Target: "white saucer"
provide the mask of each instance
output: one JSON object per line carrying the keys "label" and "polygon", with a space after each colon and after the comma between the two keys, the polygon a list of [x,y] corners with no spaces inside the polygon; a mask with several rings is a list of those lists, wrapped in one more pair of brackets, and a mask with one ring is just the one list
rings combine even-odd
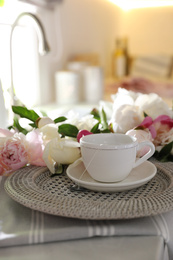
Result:
{"label": "white saucer", "polygon": [[157,169],[155,165],[148,161],[146,161],[138,167],[134,168],[126,179],[120,182],[108,183],[99,182],[93,179],[85,169],[82,159],[80,158],[72,164],[68,166],[67,170],[66,171],[68,177],[75,183],[82,187],[86,188],[90,190],[104,192],[114,192],[128,190],[139,187],[143,185],[152,179],[155,175],[157,171]]}

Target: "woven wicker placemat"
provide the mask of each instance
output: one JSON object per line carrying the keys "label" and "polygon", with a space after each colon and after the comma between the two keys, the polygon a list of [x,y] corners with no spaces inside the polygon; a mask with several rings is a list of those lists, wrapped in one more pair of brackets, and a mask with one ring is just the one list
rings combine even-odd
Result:
{"label": "woven wicker placemat", "polygon": [[74,183],[67,177],[66,173],[52,177],[50,171],[45,167],[29,166],[19,170],[7,178],[5,185],[5,189],[11,198],[25,206],[45,213],[61,216],[68,217],[86,219],[93,219],[97,220],[104,219],[126,219],[154,215],[168,211],[173,209],[173,178],[171,174],[173,163],[161,163],[154,161],[157,168],[157,173],[155,177],[146,184],[138,188],[132,190],[120,192],[110,193],[98,192],[86,190],[78,191],[72,191],[71,187]]}

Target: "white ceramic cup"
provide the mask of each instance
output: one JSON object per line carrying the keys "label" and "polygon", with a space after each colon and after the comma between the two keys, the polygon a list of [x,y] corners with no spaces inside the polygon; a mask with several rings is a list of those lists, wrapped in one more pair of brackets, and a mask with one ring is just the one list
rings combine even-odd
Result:
{"label": "white ceramic cup", "polygon": [[[148,141],[138,143],[136,138],[128,135],[115,133],[104,133],[100,134],[93,134],[84,136],[80,139],[80,143],[82,158],[85,168],[92,178],[98,181],[103,182],[117,182],[121,181],[127,177],[133,169],[141,164],[153,155],[155,151],[155,148],[152,142]],[[136,158],[137,151],[143,147],[147,145],[150,149],[144,156],[140,158]]]}

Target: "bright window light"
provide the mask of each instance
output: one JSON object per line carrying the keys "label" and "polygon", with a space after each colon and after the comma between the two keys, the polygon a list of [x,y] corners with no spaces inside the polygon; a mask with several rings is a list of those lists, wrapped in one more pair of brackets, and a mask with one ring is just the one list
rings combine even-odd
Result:
{"label": "bright window light", "polygon": [[125,11],[127,11],[132,9],[143,8],[156,7],[160,7],[173,6],[173,0],[107,0],[113,3],[118,6]]}
{"label": "bright window light", "polygon": [[[14,86],[17,97],[22,101],[26,106],[31,107],[35,105],[40,102],[39,92],[38,71],[38,54],[37,37],[33,28],[27,20],[22,26],[16,26],[13,34],[12,41],[13,68]],[[4,6],[0,7],[0,37],[1,41],[0,50],[0,78],[2,86],[4,92],[6,108],[8,109],[10,105],[9,101],[10,99],[9,94],[11,86],[10,69],[10,39],[11,27],[14,22],[19,14],[23,12],[29,12],[34,13],[36,12],[36,8],[30,5],[25,4],[15,0],[5,0]]]}
{"label": "bright window light", "polygon": [[35,12],[35,7],[31,6],[32,5],[27,5],[16,0],[5,0],[4,3],[5,4],[1,7],[0,8],[0,23],[7,24],[11,24],[13,23],[15,19],[18,14],[23,12],[27,10],[25,9],[32,11],[30,12]]}

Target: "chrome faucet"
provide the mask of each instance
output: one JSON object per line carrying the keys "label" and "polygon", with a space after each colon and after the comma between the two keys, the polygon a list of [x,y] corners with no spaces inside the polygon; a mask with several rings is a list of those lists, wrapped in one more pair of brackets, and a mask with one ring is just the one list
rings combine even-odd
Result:
{"label": "chrome faucet", "polygon": [[12,48],[12,40],[13,32],[19,21],[23,16],[27,16],[31,18],[34,22],[34,26],[38,36],[39,46],[39,52],[42,56],[49,52],[50,50],[48,43],[46,39],[46,37],[44,29],[42,24],[40,20],[33,14],[28,12],[24,12],[19,15],[13,24],[11,29],[10,40],[10,58],[11,76],[11,92],[12,102],[13,106],[16,102],[15,100],[16,100],[14,87],[13,78],[13,65]]}

